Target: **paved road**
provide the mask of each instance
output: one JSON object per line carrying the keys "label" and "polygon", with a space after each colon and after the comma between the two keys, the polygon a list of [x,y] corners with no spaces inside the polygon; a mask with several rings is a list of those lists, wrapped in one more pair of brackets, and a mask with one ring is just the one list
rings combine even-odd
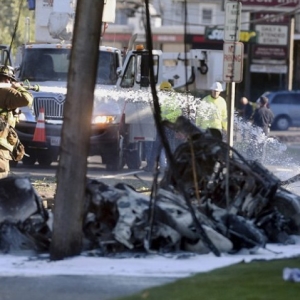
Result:
{"label": "paved road", "polygon": [[275,137],[279,140],[284,143],[299,143],[300,145],[300,128],[293,127],[286,131],[274,131],[272,130],[268,136]]}
{"label": "paved road", "polygon": [[[151,188],[153,179],[153,174],[142,170],[130,170],[126,168],[120,171],[114,172],[110,171],[106,171],[105,165],[101,164],[100,157],[94,156],[96,157],[89,157],[87,176],[91,178],[99,180],[107,184],[112,185],[116,184],[121,182],[133,185],[136,189],[145,188]],[[26,176],[35,180],[41,180],[55,178],[57,168],[58,164],[53,162],[50,167],[47,168],[41,167],[37,164],[30,167],[26,167],[20,163],[17,167],[11,168],[11,172],[16,175],[22,176]]]}
{"label": "paved road", "polygon": [[52,276],[30,277],[1,277],[0,273],[0,299],[3,300],[106,300],[113,299],[137,293],[150,287],[161,285],[174,281],[176,279],[168,278],[140,277],[120,276]]}
{"label": "paved road", "polygon": [[271,134],[276,136],[277,135],[300,135],[300,128],[298,127],[290,127],[292,128],[288,128],[290,129],[286,131],[281,131],[271,130]]}
{"label": "paved road", "polygon": [[[134,177],[134,174],[151,174],[141,171],[143,170],[129,170],[126,166],[123,170],[115,172],[111,171],[106,171],[105,166],[101,162],[101,158],[98,156],[93,156],[88,158],[88,167],[87,176],[94,178],[113,178],[117,177],[121,178],[125,176],[129,176]],[[22,164],[20,161],[16,167],[11,168],[12,172],[18,175],[25,174],[29,174],[33,176],[55,176],[58,165],[58,162],[53,163],[48,167],[40,167],[38,163],[34,165],[29,167]]]}

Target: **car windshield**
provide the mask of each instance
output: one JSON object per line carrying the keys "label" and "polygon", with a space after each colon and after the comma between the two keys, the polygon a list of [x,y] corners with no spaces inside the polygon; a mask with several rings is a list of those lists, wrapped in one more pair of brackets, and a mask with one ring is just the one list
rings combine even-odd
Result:
{"label": "car windshield", "polygon": [[[47,49],[26,49],[21,67],[20,68],[20,80],[23,81],[27,80],[32,81],[67,81],[68,72],[70,57],[70,49]],[[111,85],[115,84],[117,80],[118,57],[116,53],[112,52],[101,51],[101,55],[99,52],[99,62],[97,70],[97,79],[96,81],[98,84]]]}

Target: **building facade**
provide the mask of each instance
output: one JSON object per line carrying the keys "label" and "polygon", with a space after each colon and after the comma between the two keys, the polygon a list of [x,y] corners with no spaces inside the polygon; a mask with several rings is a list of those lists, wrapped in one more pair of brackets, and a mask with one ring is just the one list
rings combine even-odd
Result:
{"label": "building facade", "polygon": [[[237,84],[237,95],[244,95],[254,101],[263,91],[281,89],[300,89],[300,0],[241,0],[242,5],[240,41],[244,43],[244,72],[243,81]],[[225,22],[224,0],[189,0],[185,1],[179,0],[153,0],[150,7],[153,47],[166,52],[183,52],[190,49],[223,49],[224,22]],[[132,36],[137,36],[133,44],[145,43],[145,10],[142,1],[128,1],[117,2],[116,24],[110,24],[103,38],[103,44],[126,49]]]}

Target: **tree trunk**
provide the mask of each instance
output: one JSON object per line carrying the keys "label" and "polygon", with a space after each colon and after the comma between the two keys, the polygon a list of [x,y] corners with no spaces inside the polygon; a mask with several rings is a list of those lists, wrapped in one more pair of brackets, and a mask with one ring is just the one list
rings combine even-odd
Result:
{"label": "tree trunk", "polygon": [[82,247],[82,226],[84,209],[87,163],[88,156],[94,93],[99,52],[99,45],[101,32],[104,1],[94,0],[78,0],[76,10],[73,40],[70,65],[69,69],[66,102],[64,108],[64,121],[62,131],[62,137],[59,164],[57,174],[57,187],[55,199],[53,232],[50,253],[51,260],[58,260],[68,257],[80,254]]}

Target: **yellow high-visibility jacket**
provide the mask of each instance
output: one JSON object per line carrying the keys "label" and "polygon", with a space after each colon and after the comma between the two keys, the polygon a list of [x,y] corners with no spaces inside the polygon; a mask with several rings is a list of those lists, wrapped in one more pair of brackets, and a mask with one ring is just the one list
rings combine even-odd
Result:
{"label": "yellow high-visibility jacket", "polygon": [[182,110],[179,104],[176,100],[176,97],[173,93],[173,95],[165,93],[165,96],[160,103],[162,118],[167,120],[171,122],[175,122],[177,118],[178,117],[182,115]]}
{"label": "yellow high-visibility jacket", "polygon": [[216,99],[214,98],[210,95],[208,95],[201,100],[211,105],[209,111],[204,115],[206,116],[201,115],[201,113],[197,114],[196,121],[196,125],[203,129],[210,128],[215,128],[221,130],[227,130],[227,106],[226,102],[224,98],[220,96]]}

